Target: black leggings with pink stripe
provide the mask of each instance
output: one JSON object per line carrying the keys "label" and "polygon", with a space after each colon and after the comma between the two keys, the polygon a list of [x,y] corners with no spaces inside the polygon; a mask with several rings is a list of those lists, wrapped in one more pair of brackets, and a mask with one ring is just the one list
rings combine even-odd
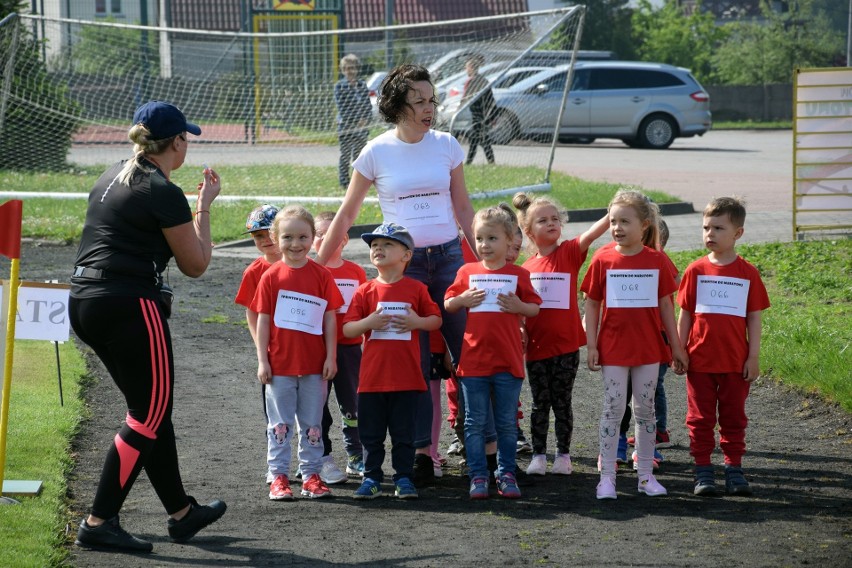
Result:
{"label": "black leggings with pink stripe", "polygon": [[128,410],[125,423],[115,437],[107,454],[91,512],[93,516],[109,519],[118,513],[143,466],[167,513],[172,514],[189,504],[180,476],[174,431],[171,419],[174,376],[173,355],[169,328],[156,300],[130,297],[105,297],[78,299],[72,297],[69,304],[69,314],[72,327],[78,338],[90,346],[101,360],[125,398]]}

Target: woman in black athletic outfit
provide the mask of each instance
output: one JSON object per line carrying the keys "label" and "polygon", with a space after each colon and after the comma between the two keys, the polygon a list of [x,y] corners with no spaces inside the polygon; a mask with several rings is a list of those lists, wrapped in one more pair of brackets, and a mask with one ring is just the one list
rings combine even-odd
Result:
{"label": "woman in black athletic outfit", "polygon": [[134,537],[120,527],[118,514],[135,480],[143,468],[169,516],[168,531],[173,542],[184,542],[223,515],[227,506],[219,500],[201,506],[183,490],[171,417],[174,369],[170,331],[167,320],[170,304],[164,300],[162,273],[173,255],[179,270],[191,278],[203,275],[211,259],[210,206],[221,190],[219,177],[213,170],[205,168],[194,215],[181,188],[168,181],[171,173],[183,164],[187,149],[187,134],[201,135],[200,127],[188,122],[179,108],[161,101],[150,101],[137,109],[128,136],[134,144],[134,157],[113,165],[98,179],[89,197],[88,209],[71,282],[70,320],[77,337],[94,350],[123,394],[127,404],[126,420],[108,451],[90,515],[81,522],[75,544],[85,547],[150,552],[153,544]]}

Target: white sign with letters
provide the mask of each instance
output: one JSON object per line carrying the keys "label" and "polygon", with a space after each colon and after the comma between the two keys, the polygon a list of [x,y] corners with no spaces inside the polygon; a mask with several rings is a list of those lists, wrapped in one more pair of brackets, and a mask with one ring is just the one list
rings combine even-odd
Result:
{"label": "white sign with letters", "polygon": [[542,300],[541,309],[570,309],[571,274],[559,272],[538,272],[530,274],[532,285]]}
{"label": "white sign with letters", "polygon": [[486,292],[484,301],[479,305],[469,310],[471,313],[476,312],[500,312],[501,310],[497,301],[499,293],[505,295],[512,293],[516,293],[517,287],[517,276],[504,274],[477,274],[469,276],[469,285],[471,289],[480,289]]}
{"label": "white sign with letters", "polygon": [[324,299],[314,296],[286,290],[279,290],[277,299],[273,323],[279,328],[300,331],[315,335],[323,335],[323,319],[328,302]]}
{"label": "white sign with letters", "polygon": [[731,277],[701,275],[697,276],[696,313],[711,313],[729,315],[741,317],[746,317],[748,293],[750,285],[750,280]]}
{"label": "white sign with letters", "polygon": [[344,304],[336,311],[339,313],[346,314],[348,310],[355,291],[358,288],[359,284],[358,280],[352,279],[335,279],[335,282],[343,298]]}
{"label": "white sign with letters", "polygon": [[397,221],[402,225],[409,228],[415,226],[445,224],[449,222],[445,198],[437,191],[431,192],[425,191],[398,196],[397,201]]}
{"label": "white sign with letters", "polygon": [[609,269],[605,272],[607,276],[606,285],[606,302],[607,308],[651,308],[658,307],[659,269],[649,269],[645,270],[639,269],[630,270],[624,269]]}
{"label": "white sign with letters", "polygon": [[[16,321],[15,326],[15,339],[22,339],[60,341],[67,341],[69,337],[70,322],[68,315],[68,304],[70,293],[70,287],[66,284],[57,284],[21,281],[18,289]],[[0,303],[8,302],[9,286],[9,281],[2,281],[0,288]],[[3,325],[5,330],[6,322],[4,318]]]}
{"label": "white sign with letters", "polygon": [[[411,331],[398,332],[390,328],[379,330],[373,330],[370,336],[370,340],[402,340],[407,341],[411,339]],[[406,302],[378,302],[378,307],[382,309],[382,315],[406,315],[411,304]]]}

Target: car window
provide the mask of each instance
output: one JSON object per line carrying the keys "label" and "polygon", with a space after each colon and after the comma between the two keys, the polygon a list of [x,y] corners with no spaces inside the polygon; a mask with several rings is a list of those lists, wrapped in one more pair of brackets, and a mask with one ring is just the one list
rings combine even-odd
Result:
{"label": "car window", "polygon": [[540,72],[540,70],[534,70],[522,71],[507,75],[492,85],[493,88],[508,88]]}
{"label": "car window", "polygon": [[671,73],[663,71],[641,69],[608,68],[604,69],[593,69],[591,74],[590,89],[595,90],[634,89],[644,89],[683,85],[683,81]]}

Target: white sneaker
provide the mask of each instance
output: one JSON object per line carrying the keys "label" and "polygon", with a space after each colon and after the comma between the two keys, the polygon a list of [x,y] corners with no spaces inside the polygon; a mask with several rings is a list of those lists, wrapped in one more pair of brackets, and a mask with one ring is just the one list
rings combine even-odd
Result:
{"label": "white sneaker", "polygon": [[443,472],[441,467],[433,467],[434,475],[437,479],[443,477]]}
{"label": "white sneaker", "polygon": [[551,473],[557,475],[570,475],[573,471],[570,455],[566,454],[557,453],[551,469]]}
{"label": "white sneaker", "polygon": [[546,455],[542,454],[535,454],[532,459],[525,472],[529,475],[545,475],[547,467],[547,460]]}
{"label": "white sneaker", "polygon": [[598,500],[609,499],[617,499],[615,479],[611,477],[602,477],[596,489],[596,497]]}
{"label": "white sneaker", "polygon": [[647,477],[640,478],[638,485],[638,491],[649,496],[658,496],[667,495],[667,490],[656,480],[654,476],[649,474]]}
{"label": "white sneaker", "polygon": [[345,482],[348,478],[347,474],[340,470],[330,455],[324,457],[322,467],[320,473],[320,479],[328,485],[338,484]]}
{"label": "white sneaker", "polygon": [[271,471],[267,470],[266,475],[266,484],[269,485],[274,481],[275,476]]}

